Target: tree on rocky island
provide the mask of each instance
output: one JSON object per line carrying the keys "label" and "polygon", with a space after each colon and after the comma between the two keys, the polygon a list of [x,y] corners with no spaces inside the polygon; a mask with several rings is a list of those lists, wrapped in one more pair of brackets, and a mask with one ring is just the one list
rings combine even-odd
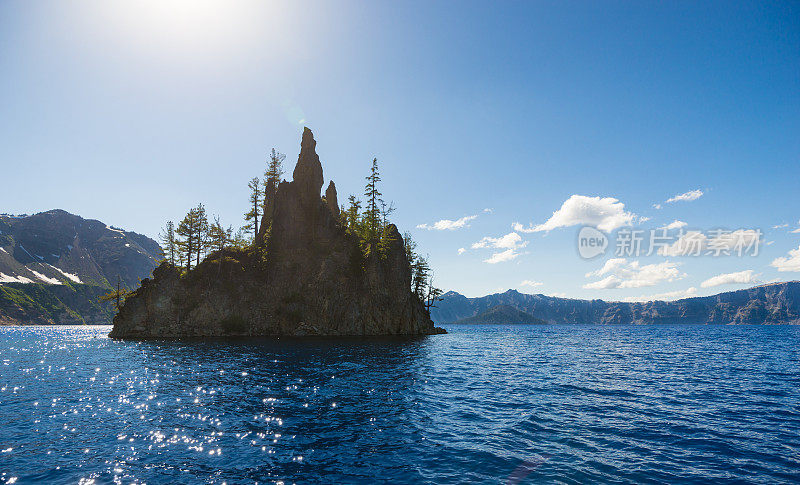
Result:
{"label": "tree on rocky island", "polygon": [[381,213],[380,208],[383,201],[381,198],[382,194],[378,189],[378,184],[381,180],[378,168],[377,159],[373,158],[370,174],[366,178],[367,182],[364,194],[366,202],[364,217],[364,231],[363,238],[368,242],[375,242],[378,238],[381,219]]}
{"label": "tree on rocky island", "polygon": [[161,246],[165,257],[173,266],[176,265],[177,241],[175,235],[175,230],[174,223],[169,220],[159,236]]}
{"label": "tree on rocky island", "polygon": [[249,181],[248,186],[250,193],[249,201],[250,205],[250,210],[244,214],[246,224],[244,227],[246,231],[251,232],[254,236],[258,234],[259,230],[259,221],[262,215],[261,212],[263,205],[262,199],[263,193],[261,187],[261,182],[258,177],[254,177]]}
{"label": "tree on rocky island", "polygon": [[122,304],[127,296],[132,292],[126,288],[122,286],[121,277],[118,275],[116,286],[112,290],[105,294],[99,297],[99,301],[105,302],[109,301],[113,302],[114,306],[117,311],[121,308]]}
{"label": "tree on rocky island", "polygon": [[209,243],[211,248],[216,251],[221,251],[230,245],[233,231],[232,227],[224,228],[220,222],[219,217],[214,217],[214,222],[209,225],[208,235]]}
{"label": "tree on rocky island", "polygon": [[257,231],[254,241],[255,245],[259,247],[263,246],[268,233],[271,228],[272,218],[277,190],[283,174],[283,168],[282,163],[285,158],[284,154],[272,147],[269,158],[267,169],[264,174],[264,185],[262,207],[262,227],[260,231]]}
{"label": "tree on rocky island", "polygon": [[199,264],[201,255],[207,246],[207,240],[208,223],[205,209],[201,203],[196,207],[190,210],[179,224],[176,233],[181,239],[177,241],[177,247],[185,254],[186,267],[186,271],[191,271],[192,259],[196,257],[196,263]]}

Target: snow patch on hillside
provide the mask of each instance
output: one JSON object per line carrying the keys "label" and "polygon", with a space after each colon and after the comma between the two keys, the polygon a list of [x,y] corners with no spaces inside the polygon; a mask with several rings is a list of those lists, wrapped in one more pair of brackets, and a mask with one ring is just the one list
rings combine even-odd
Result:
{"label": "snow patch on hillside", "polygon": [[55,278],[50,278],[34,270],[30,269],[28,270],[36,276],[36,277],[45,282],[50,284],[61,285],[62,283],[61,281]]}
{"label": "snow patch on hillside", "polygon": [[10,276],[3,274],[5,273],[0,273],[0,284],[5,283],[23,283],[25,284],[30,283],[34,282],[28,278],[21,276]]}
{"label": "snow patch on hillside", "polygon": [[82,283],[81,279],[77,276],[78,275],[68,273],[57,267],[50,265],[53,268],[59,272],[67,278],[76,283]]}

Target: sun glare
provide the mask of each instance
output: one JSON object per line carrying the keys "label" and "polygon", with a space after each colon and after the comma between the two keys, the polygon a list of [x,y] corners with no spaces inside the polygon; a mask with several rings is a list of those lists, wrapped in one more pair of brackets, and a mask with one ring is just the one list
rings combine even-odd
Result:
{"label": "sun glare", "polygon": [[103,15],[103,27],[112,30],[112,37],[127,45],[120,47],[142,50],[148,55],[178,55],[182,60],[218,54],[230,55],[248,44],[257,43],[267,49],[277,30],[281,28],[282,4],[269,2],[200,0],[140,0],[127,2],[112,2],[97,4]]}

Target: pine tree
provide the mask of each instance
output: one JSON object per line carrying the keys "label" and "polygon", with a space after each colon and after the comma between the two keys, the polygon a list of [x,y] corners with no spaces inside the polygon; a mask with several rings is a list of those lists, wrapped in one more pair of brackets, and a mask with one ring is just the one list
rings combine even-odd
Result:
{"label": "pine tree", "polygon": [[216,251],[221,251],[227,247],[231,241],[232,229],[231,227],[225,229],[221,224],[218,217],[214,217],[214,222],[210,224],[208,231],[209,237],[209,242],[212,249]]}
{"label": "pine tree", "polygon": [[118,280],[115,288],[100,297],[100,301],[113,301],[115,308],[119,313],[121,306],[125,299],[131,292],[126,288],[122,286],[121,282],[121,278],[118,274]]}
{"label": "pine tree", "polygon": [[283,170],[282,163],[286,156],[285,154],[277,151],[273,148],[269,156],[269,161],[267,170],[264,175],[265,177],[264,183],[266,188],[276,191],[279,183],[283,174]]}
{"label": "pine tree", "polygon": [[412,291],[419,297],[420,301],[425,301],[425,291],[429,282],[430,267],[426,258],[417,255],[416,261],[412,267]]}
{"label": "pine tree", "polygon": [[435,307],[435,301],[441,300],[442,290],[434,286],[434,276],[432,270],[428,278],[427,287],[425,291],[424,305],[429,316],[431,308]]}
{"label": "pine tree", "polygon": [[205,209],[201,202],[196,209],[198,214],[198,222],[196,235],[198,241],[196,265],[199,265],[202,257],[206,253],[209,246],[208,234],[209,226]]}
{"label": "pine tree", "polygon": [[[405,254],[406,252],[406,257],[413,272],[414,265],[418,256],[416,253],[417,243],[413,240],[411,235],[409,232],[405,232],[403,235]],[[413,279],[413,273],[412,275],[412,281]]]}
{"label": "pine tree", "polygon": [[354,195],[350,195],[348,198],[349,205],[347,209],[342,211],[345,215],[346,219],[346,228],[349,233],[360,237],[362,236],[360,228],[360,217],[361,201],[357,199]]}
{"label": "pine tree", "polygon": [[381,256],[385,257],[393,240],[389,231],[389,224],[388,219],[390,214],[394,212],[395,209],[393,203],[389,203],[388,207],[382,199],[380,202],[381,207],[380,211],[381,215],[378,246],[378,251]]}
{"label": "pine tree", "polygon": [[[265,215],[265,223],[271,224],[271,218],[274,206],[274,200],[277,193],[277,189],[283,174],[283,168],[282,163],[286,156],[273,148],[270,153],[268,167],[264,175],[264,198],[262,208]],[[261,230],[266,231],[270,227],[266,227]]]}
{"label": "pine tree", "polygon": [[195,236],[196,214],[194,209],[191,209],[179,224],[176,230],[176,234],[180,237],[177,244],[181,252],[181,257],[185,262],[187,271],[191,271],[192,257],[196,249],[197,243]]}
{"label": "pine tree", "polygon": [[231,244],[234,248],[239,249],[244,249],[252,244],[252,239],[248,238],[246,230],[242,227],[237,230],[233,236],[231,240]]}
{"label": "pine tree", "polygon": [[160,240],[166,259],[174,266],[176,265],[176,261],[177,241],[176,241],[174,224],[172,221],[168,221],[160,236]]}
{"label": "pine tree", "polygon": [[188,272],[191,269],[192,259],[196,258],[196,264],[199,264],[202,255],[207,246],[208,223],[205,209],[201,203],[198,207],[191,209],[179,224],[175,232],[183,239],[177,241],[177,247],[185,254],[186,268]]}
{"label": "pine tree", "polygon": [[378,168],[377,159],[374,158],[371,166],[370,175],[366,177],[367,183],[365,187],[365,194],[366,206],[364,215],[365,231],[365,239],[369,242],[374,242],[380,233],[378,232],[381,218],[380,205],[382,202],[381,193],[378,189],[378,184],[381,180]]}
{"label": "pine tree", "polygon": [[261,216],[263,192],[261,188],[261,181],[256,176],[247,184],[251,191],[249,200],[250,204],[250,210],[244,215],[245,219],[249,223],[244,227],[255,235],[259,233],[259,223]]}

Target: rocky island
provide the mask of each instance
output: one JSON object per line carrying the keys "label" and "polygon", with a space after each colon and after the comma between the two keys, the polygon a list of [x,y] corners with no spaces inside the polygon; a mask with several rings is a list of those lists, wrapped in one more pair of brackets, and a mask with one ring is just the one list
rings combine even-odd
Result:
{"label": "rocky island", "polygon": [[412,270],[407,244],[394,224],[385,223],[380,236],[364,239],[348,230],[346,215],[338,205],[335,185],[331,180],[322,198],[323,172],[312,133],[307,127],[303,132],[300,152],[291,182],[276,182],[273,194],[266,188],[260,227],[251,246],[246,248],[226,247],[210,253],[195,267],[189,270],[168,261],[161,264],[121,305],[110,334],[113,338],[158,338],[298,336],[421,335],[443,333],[443,329],[435,327],[429,312],[430,308],[413,288]]}

